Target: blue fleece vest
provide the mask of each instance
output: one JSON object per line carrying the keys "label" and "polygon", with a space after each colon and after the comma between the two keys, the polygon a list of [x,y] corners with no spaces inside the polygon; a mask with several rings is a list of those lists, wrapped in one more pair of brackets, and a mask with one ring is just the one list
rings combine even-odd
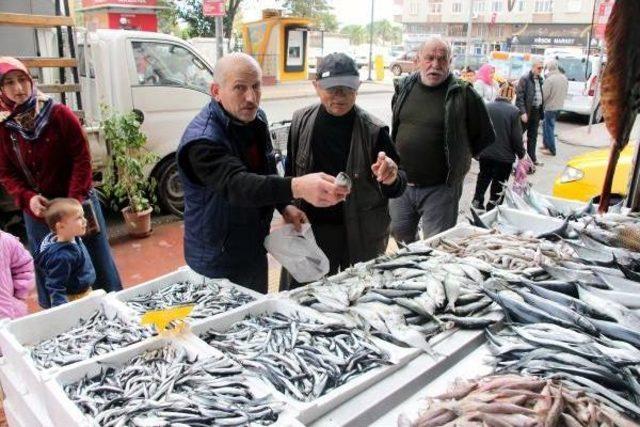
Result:
{"label": "blue fleece vest", "polygon": [[[257,208],[234,206],[229,203],[222,194],[197,182],[180,165],[188,161],[185,148],[196,141],[226,146],[234,156],[241,158],[239,148],[233,140],[229,118],[224,112],[218,102],[212,100],[191,122],[186,128],[177,151],[178,169],[184,191],[184,251],[187,264],[195,271],[205,276],[213,278],[236,276],[240,272],[250,270],[253,265],[266,266],[266,251],[262,243],[269,232],[274,208]],[[275,164],[268,157],[272,152],[265,113],[259,109],[257,118],[264,123],[266,145],[265,162],[268,174],[276,174]]]}

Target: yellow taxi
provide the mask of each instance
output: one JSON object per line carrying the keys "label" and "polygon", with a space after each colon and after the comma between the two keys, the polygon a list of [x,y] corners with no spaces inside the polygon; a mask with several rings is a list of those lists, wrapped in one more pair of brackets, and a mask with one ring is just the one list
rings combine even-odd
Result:
{"label": "yellow taxi", "polygon": [[[589,152],[575,157],[569,160],[562,174],[555,180],[553,188],[553,196],[568,199],[574,199],[584,201],[588,201],[601,193],[610,153],[610,149],[603,149]],[[628,184],[632,167],[634,148],[633,144],[628,144],[621,152],[614,177],[611,193],[614,195],[625,196],[628,190]]]}

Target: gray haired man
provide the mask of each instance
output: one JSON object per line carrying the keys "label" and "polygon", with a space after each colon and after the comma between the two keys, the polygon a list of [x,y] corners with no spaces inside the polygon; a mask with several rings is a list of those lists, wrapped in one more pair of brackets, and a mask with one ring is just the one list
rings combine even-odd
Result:
{"label": "gray haired man", "polygon": [[392,136],[408,179],[407,189],[401,197],[390,201],[390,211],[392,219],[392,234],[397,241],[414,242],[418,236],[417,230],[420,220],[424,239],[454,226],[457,221],[458,209],[464,178],[470,167],[472,157],[476,157],[485,148],[494,142],[495,134],[483,100],[469,83],[455,78],[450,71],[451,49],[448,43],[438,38],[430,38],[420,47],[417,60],[419,71],[395,83],[395,93],[392,100],[393,126]]}
{"label": "gray haired man", "polygon": [[568,80],[566,76],[559,71],[557,61],[553,60],[549,60],[546,64],[546,69],[548,73],[543,85],[543,103],[545,107],[544,113],[543,132],[543,149],[541,150],[544,154],[556,156],[555,131],[555,124],[559,113],[562,109],[568,92]]}

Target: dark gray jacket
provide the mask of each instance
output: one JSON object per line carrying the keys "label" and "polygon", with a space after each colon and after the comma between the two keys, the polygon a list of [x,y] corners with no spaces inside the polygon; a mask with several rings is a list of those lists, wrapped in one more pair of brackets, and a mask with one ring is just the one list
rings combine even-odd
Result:
{"label": "dark gray jacket", "polygon": [[496,134],[496,141],[480,154],[480,159],[486,159],[508,163],[512,163],[516,156],[521,159],[525,153],[522,135],[523,133],[521,123],[519,110],[505,98],[497,98],[496,101],[487,104],[487,108]]}
{"label": "dark gray jacket", "polygon": [[[519,81],[516,88],[516,98],[515,105],[519,110],[521,115],[524,114],[530,115],[535,94],[535,90],[533,73],[531,71],[527,74],[522,76]],[[542,93],[543,79],[540,75],[539,80],[541,95]],[[541,106],[541,110],[544,110],[544,100]]]}
{"label": "dark gray jacket", "polygon": [[[484,102],[478,94],[469,83],[450,76],[445,101],[445,153],[447,161],[448,170],[446,182],[449,186],[462,182],[470,167],[472,157],[476,157],[483,150],[495,141],[495,134]],[[398,129],[400,112],[408,95],[419,78],[420,78],[417,72],[407,77],[394,80],[395,93],[392,99],[392,138],[394,142]]]}
{"label": "dark gray jacket", "polygon": [[[372,175],[371,166],[375,161],[374,149],[380,132],[389,130],[386,125],[355,105],[356,112],[351,147],[345,172],[352,178],[352,189],[344,204],[345,224],[350,263],[354,263],[372,259],[384,253],[386,249],[390,232],[390,217],[388,207],[388,198],[384,195],[380,185]],[[289,136],[289,155],[291,162],[292,176],[300,176],[313,172],[313,159],[311,143],[314,124],[321,104],[316,104],[296,111],[293,116]]]}

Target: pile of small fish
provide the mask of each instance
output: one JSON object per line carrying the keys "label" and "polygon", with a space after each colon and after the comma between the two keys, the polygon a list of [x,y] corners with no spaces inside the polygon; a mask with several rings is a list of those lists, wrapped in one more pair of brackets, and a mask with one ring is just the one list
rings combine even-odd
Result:
{"label": "pile of small fish", "polygon": [[116,349],[125,347],[150,337],[154,334],[151,329],[134,323],[125,321],[116,316],[112,319],[108,318],[102,310],[97,310],[86,320],[81,319],[74,328],[43,341],[34,346],[28,348],[31,357],[39,368],[47,369],[58,366],[62,366],[85,360],[91,357],[111,352]]}
{"label": "pile of small fish", "polygon": [[436,249],[454,254],[460,258],[473,257],[490,264],[495,268],[515,272],[525,272],[531,269],[537,270],[543,264],[552,265],[559,261],[572,259],[575,255],[574,250],[562,241],[557,243],[532,237],[505,234],[495,230],[487,230],[473,229],[469,234],[463,237],[444,237],[437,240],[433,245]]}
{"label": "pile of small fish", "polygon": [[324,316],[351,326],[371,331],[374,335],[393,343],[422,349],[430,353],[429,339],[454,326],[465,328],[482,328],[494,322],[496,318],[480,317],[489,311],[492,301],[482,291],[481,284],[492,269],[490,265],[473,258],[458,259],[451,255],[428,248],[422,251],[406,249],[391,257],[382,257],[369,264],[365,264],[346,271],[338,276],[291,292],[289,296],[296,302],[320,312]]}
{"label": "pile of small fish", "polygon": [[586,393],[597,398],[613,408],[634,418],[640,418],[640,388],[638,367],[640,363],[640,350],[630,344],[600,336],[594,336],[553,324],[538,323],[527,325],[514,324],[498,333],[486,332],[490,349],[496,360],[498,372],[531,375],[546,378],[560,378],[575,389],[581,389]]}
{"label": "pile of small fish", "polygon": [[93,425],[105,426],[123,426],[128,425],[144,427],[181,426],[236,426],[252,424],[267,425],[276,422],[284,404],[272,400],[269,396],[257,398],[250,389],[239,365],[225,357],[212,357],[201,360],[190,360],[185,350],[171,345],[147,351],[135,357],[120,367],[105,366],[98,375],[64,386],[64,391],[83,413],[91,417]]}
{"label": "pile of small fish", "polygon": [[275,386],[279,391],[300,401],[310,401],[319,397],[347,382],[351,379],[368,371],[391,363],[389,354],[378,347],[364,331],[338,325],[326,324],[311,320],[300,315],[287,316],[283,314],[275,313],[255,317],[251,316],[237,323],[225,332],[209,331],[201,335],[201,338],[213,347],[222,351]]}
{"label": "pile of small fish", "polygon": [[556,426],[611,426],[630,427],[636,424],[615,409],[592,398],[589,392],[560,381],[513,375],[495,375],[476,380],[460,382],[451,390],[439,396],[428,399],[426,408],[413,423],[406,416],[401,415],[397,424],[402,427],[468,426],[519,427]]}
{"label": "pile of small fish", "polygon": [[139,314],[152,310],[157,310],[180,305],[196,304],[189,317],[196,319],[206,318],[239,307],[255,300],[251,295],[238,291],[236,287],[228,286],[222,286],[214,282],[206,281],[199,283],[194,283],[190,281],[175,282],[154,292],[137,296],[126,301],[126,304]]}

